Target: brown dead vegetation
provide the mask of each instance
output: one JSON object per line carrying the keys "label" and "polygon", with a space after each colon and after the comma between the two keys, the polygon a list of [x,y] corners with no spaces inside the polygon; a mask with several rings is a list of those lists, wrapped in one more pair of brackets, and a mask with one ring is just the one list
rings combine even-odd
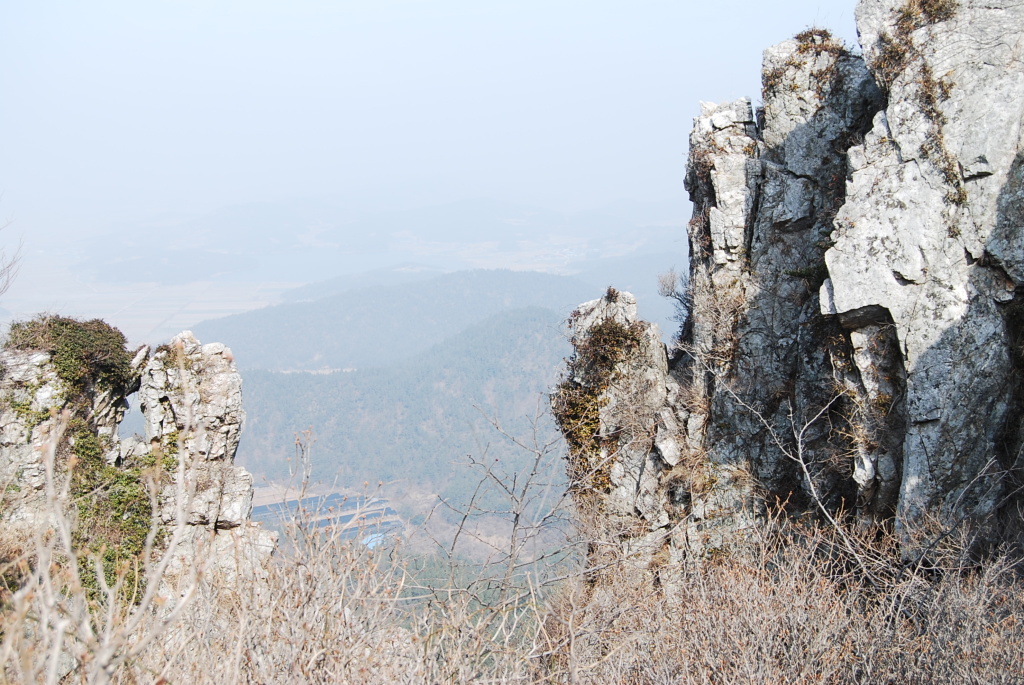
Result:
{"label": "brown dead vegetation", "polygon": [[[880,529],[844,530],[775,514],[741,547],[725,549],[702,560],[688,560],[666,546],[644,567],[608,541],[610,520],[594,510],[577,512],[574,538],[563,544],[582,551],[546,568],[517,559],[532,534],[533,481],[520,475],[510,498],[515,519],[507,554],[480,568],[460,567],[453,557],[443,573],[426,575],[395,547],[371,549],[332,530],[315,528],[315,513],[297,512],[278,554],[260,581],[205,574],[202,562],[178,580],[181,592],[157,601],[133,605],[116,591],[90,598],[75,580],[76,564],[60,563],[67,552],[59,534],[0,541],[8,561],[19,559],[21,572],[5,598],[0,624],[0,671],[5,682],[73,682],[544,683],[738,683],[1019,682],[1024,676],[1024,593],[1018,564],[997,550],[982,559],[968,528],[904,528],[898,536]],[[162,585],[167,569],[156,562],[146,567],[148,587]],[[486,478],[508,485],[490,466]],[[554,455],[544,449],[536,454],[539,461]]]}

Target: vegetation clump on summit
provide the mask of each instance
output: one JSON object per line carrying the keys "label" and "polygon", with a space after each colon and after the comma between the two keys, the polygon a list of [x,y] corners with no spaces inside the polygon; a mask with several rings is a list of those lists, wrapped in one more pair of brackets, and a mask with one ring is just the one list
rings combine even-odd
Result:
{"label": "vegetation clump on summit", "polygon": [[[571,487],[579,493],[603,493],[611,487],[610,466],[602,456],[603,447],[613,448],[611,437],[603,439],[599,434],[601,408],[607,403],[606,392],[614,380],[616,369],[639,350],[641,343],[641,327],[637,324],[625,324],[608,317],[573,337],[574,353],[569,360],[565,376],[552,396],[552,409],[554,417],[568,444],[567,471]],[[615,303],[619,293],[610,287],[604,299]]]}
{"label": "vegetation clump on summit", "polygon": [[35,350],[49,353],[58,376],[72,392],[81,393],[94,384],[104,389],[120,391],[127,387],[131,378],[130,359],[124,334],[100,319],[84,321],[56,315],[41,315],[31,320],[12,323],[5,345],[7,349],[28,351]]}
{"label": "vegetation clump on summit", "polygon": [[[148,465],[144,458],[132,458],[129,463],[114,463],[107,457],[112,447],[110,438],[99,433],[92,412],[93,396],[98,392],[109,392],[116,398],[127,393],[132,381],[131,359],[123,333],[100,319],[82,320],[57,315],[41,315],[31,320],[12,324],[4,345],[6,349],[44,352],[64,387],[63,403],[68,412],[61,440],[55,447],[59,467],[69,475],[68,496],[74,511],[72,537],[79,564],[81,581],[93,597],[103,586],[96,574],[101,568],[106,586],[113,587],[121,573],[122,592],[137,597],[145,582],[140,567],[153,521]],[[40,411],[29,423],[37,424],[51,417],[50,411]],[[14,410],[24,416],[25,408],[12,401]]]}

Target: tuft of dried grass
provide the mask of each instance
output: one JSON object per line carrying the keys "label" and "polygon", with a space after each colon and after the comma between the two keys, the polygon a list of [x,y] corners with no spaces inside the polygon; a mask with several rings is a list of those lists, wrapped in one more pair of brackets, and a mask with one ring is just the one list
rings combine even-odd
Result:
{"label": "tuft of dried grass", "polygon": [[949,564],[940,573],[898,572],[900,561],[881,552],[895,548],[894,540],[864,535],[859,539],[890,563],[890,581],[876,588],[856,574],[833,531],[816,526],[786,526],[783,530],[761,535],[744,554],[721,554],[705,564],[680,567],[670,584],[659,587],[640,574],[613,573],[613,580],[585,598],[581,584],[567,585],[545,622],[545,675],[555,682],[655,684],[668,683],[734,683],[1019,682],[1024,675],[1024,636],[1018,623],[1024,618],[1024,598],[1019,571],[1007,558],[996,557],[980,565]]}
{"label": "tuft of dried grass", "polygon": [[[286,530],[279,552],[262,577],[242,581],[197,570],[180,578],[182,593],[135,605],[113,588],[92,600],[75,577],[77,564],[67,563],[69,539],[58,507],[55,535],[0,541],[6,559],[30,562],[3,604],[0,620],[0,681],[30,683],[240,682],[367,683],[733,683],[1020,682],[1024,677],[1024,589],[1017,560],[997,554],[978,558],[976,540],[963,529],[902,527],[899,535],[875,528],[843,530],[813,522],[793,522],[779,513],[743,546],[700,561],[681,559],[666,548],[654,566],[641,567],[615,544],[614,521],[596,511],[578,511],[576,544],[587,551],[564,564],[552,594],[536,576],[518,571],[514,536],[508,553],[473,573],[456,565],[430,580],[413,571],[399,548],[365,547],[343,529],[317,528],[318,513],[298,511]],[[145,568],[148,588],[167,581],[167,566],[153,562]],[[515,499],[517,518],[529,515],[529,488]]]}

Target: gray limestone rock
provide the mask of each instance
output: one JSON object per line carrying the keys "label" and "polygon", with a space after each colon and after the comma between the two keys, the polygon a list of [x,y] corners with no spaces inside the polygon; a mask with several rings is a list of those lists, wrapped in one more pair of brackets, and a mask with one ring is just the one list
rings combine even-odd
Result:
{"label": "gray limestone rock", "polygon": [[218,343],[203,345],[187,330],[156,350],[142,371],[139,394],[140,407],[145,418],[146,435],[150,448],[178,458],[179,467],[161,493],[161,518],[169,527],[183,521],[188,527],[174,551],[163,593],[173,592],[173,581],[201,560],[210,577],[229,586],[241,580],[249,583],[265,577],[265,566],[276,548],[276,534],[250,522],[253,497],[252,475],[233,463],[244,420],[241,389],[242,382],[229,349]]}
{"label": "gray limestone rock", "polygon": [[252,505],[252,477],[245,469],[232,465],[244,419],[241,389],[242,383],[229,349],[218,343],[202,345],[186,330],[155,352],[142,371],[139,394],[140,407],[145,418],[146,436],[152,449],[178,456],[182,464],[172,483],[164,488],[162,499],[162,517],[166,523],[174,522],[180,492],[187,492],[189,501],[188,524],[214,529],[233,528],[247,524]]}
{"label": "gray limestone rock", "polygon": [[[638,514],[652,528],[660,528],[669,522],[661,508],[658,475],[667,466],[655,444],[654,424],[659,411],[664,407],[666,394],[667,358],[657,326],[637,321],[636,300],[631,293],[610,291],[605,297],[579,305],[573,319],[573,336],[582,341],[598,326],[611,322],[629,332],[635,343],[626,353],[620,368],[608,377],[597,399],[599,424],[596,438],[601,452],[595,456],[600,469],[607,469],[609,483],[606,495],[606,510],[610,515],[627,518]],[[577,384],[590,383],[584,359],[579,372],[571,381]],[[662,445],[668,438],[662,433]]]}
{"label": "gray limestone rock", "polygon": [[737,543],[769,504],[785,500],[791,510],[852,510],[865,522],[933,516],[948,522],[994,513],[1013,493],[1009,484],[1024,464],[1024,289],[1024,78],[1024,4],[1008,0],[909,5],[899,0],[862,0],[856,10],[864,57],[845,49],[823,31],[809,30],[764,52],[764,111],[753,113],[748,99],[722,105],[702,104],[691,134],[686,184],[695,208],[689,232],[691,255],[688,319],[664,374],[622,364],[616,373],[658,386],[638,399],[608,396],[611,407],[635,400],[650,440],[620,454],[608,499],[620,513],[632,506],[650,534],[667,534],[675,558]]}
{"label": "gray limestone rock", "polygon": [[[830,277],[828,310],[836,312],[855,340],[874,325],[865,312],[886,317],[897,342],[883,359],[856,358],[860,374],[865,377],[885,363],[906,375],[906,396],[898,408],[904,412],[903,459],[898,514],[908,520],[930,511],[948,517],[989,514],[1000,502],[1004,489],[996,474],[1011,466],[1019,444],[1014,426],[1019,390],[1012,333],[1015,289],[1023,276],[1024,245],[1020,245],[1022,128],[1024,117],[1024,76],[1019,57],[1024,46],[1024,6],[1013,2],[961,1],[953,15],[935,22],[923,16],[909,35],[900,36],[893,20],[899,3],[864,0],[856,12],[865,56],[881,81],[888,79],[888,106],[876,118],[862,145],[852,151],[846,202],[839,212],[826,260]],[[888,74],[882,61],[884,44],[902,39],[906,65],[897,75]]]}
{"label": "gray limestone rock", "polygon": [[[49,353],[41,351],[6,349],[0,351],[0,482],[3,488],[3,521],[28,525],[49,525],[51,511],[46,497],[47,461],[52,465],[54,479],[60,485],[64,476],[59,447],[65,436],[72,410],[72,391],[59,376]],[[87,423],[99,438],[112,447],[107,453],[107,461],[113,463],[120,452],[117,428],[124,416],[127,406],[122,389],[94,387],[87,398],[85,406],[77,409],[77,418]]]}
{"label": "gray limestone rock", "polygon": [[230,350],[218,343],[200,345],[189,330],[172,338],[170,343],[156,351],[143,370],[139,393],[140,406],[145,417],[146,438],[168,448],[168,441],[180,442],[189,453],[205,461],[232,461],[239,441],[244,414],[242,409],[241,378],[235,369]]}
{"label": "gray limestone rock", "polygon": [[[742,193],[749,201],[729,203],[732,225],[743,228],[742,248],[723,259],[714,253],[724,250],[711,234],[712,255],[702,248],[702,217],[720,210],[723,182],[689,184],[695,219],[691,223],[691,335],[682,341],[674,373],[681,378],[684,399],[700,410],[690,414],[688,442],[715,471],[706,492],[693,487],[694,517],[707,510],[706,501],[714,501],[723,529],[746,526],[760,508],[755,483],[773,499],[807,499],[807,485],[792,487],[803,480],[793,460],[792,423],[808,421],[834,398],[834,353],[827,341],[834,332],[819,317],[818,286],[826,275],[823,262],[833,218],[845,196],[846,149],[867,130],[883,99],[863,61],[822,32],[810,31],[764,52],[765,104],[761,130],[734,129],[728,142],[700,120],[715,109],[702,105],[704,111],[693,127],[689,178],[699,180],[703,168],[711,168],[710,177],[721,179],[720,170],[740,169],[732,150],[744,150],[743,174],[727,173],[733,194]],[[842,477],[831,466],[836,443],[823,421],[804,432],[804,451],[819,488],[833,500],[850,495],[838,485]],[[725,502],[744,505],[735,511]]]}
{"label": "gray limestone rock", "polygon": [[[105,447],[107,464],[115,468],[153,457],[167,471],[159,499],[159,518],[166,531],[183,524],[183,534],[164,538],[175,541],[173,567],[183,569],[201,559],[210,573],[259,578],[276,544],[276,535],[250,522],[253,494],[251,474],[233,463],[244,418],[240,379],[229,350],[220,344],[201,345],[187,330],[151,355],[148,347],[139,348],[131,362],[131,379],[126,388],[112,389],[97,385],[73,393],[59,377],[49,353],[8,349],[0,351],[0,479],[4,485],[3,524],[35,528],[52,526],[54,505],[47,497],[47,464],[52,464],[53,491],[58,493],[67,475],[73,437],[66,434],[69,418],[83,423]],[[125,394],[138,390],[147,436],[119,440],[117,430],[126,410]]]}
{"label": "gray limestone rock", "polygon": [[3,484],[5,520],[12,523],[44,524],[48,523],[45,492],[47,451],[53,451],[60,423],[58,415],[64,406],[65,387],[58,377],[47,353],[3,349],[0,353],[0,400],[0,478]]}
{"label": "gray limestone rock", "polygon": [[668,535],[674,555],[700,554],[736,541],[778,497],[795,510],[844,509],[866,521],[911,520],[926,513],[949,521],[992,513],[1006,502],[1008,476],[1024,464],[1024,385],[1021,381],[1024,353],[1024,225],[1024,5],[1006,0],[908,5],[899,0],[862,0],[856,10],[864,57],[842,47],[824,31],[809,30],[764,52],[764,111],[753,113],[748,99],[722,105],[702,104],[691,134],[686,184],[693,202],[688,319],[664,374],[618,368],[620,380],[632,374],[657,387],[637,400],[609,396],[610,407],[634,400],[647,425],[644,444],[617,462],[608,501],[621,513],[633,506],[649,533]]}

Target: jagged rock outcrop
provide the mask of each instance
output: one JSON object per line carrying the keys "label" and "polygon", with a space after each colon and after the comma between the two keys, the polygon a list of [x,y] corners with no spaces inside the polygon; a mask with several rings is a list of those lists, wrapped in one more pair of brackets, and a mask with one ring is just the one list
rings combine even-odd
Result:
{"label": "jagged rock outcrop", "polygon": [[154,352],[141,372],[138,403],[145,419],[146,449],[175,457],[182,453],[181,466],[162,489],[160,516],[165,525],[176,525],[179,505],[189,532],[177,555],[179,569],[192,562],[194,551],[209,544],[216,571],[229,574],[241,573],[250,577],[258,573],[274,550],[276,535],[249,521],[253,497],[253,477],[243,467],[233,465],[244,418],[240,375],[236,370],[230,350],[220,343],[201,345],[189,331],[185,331]]}
{"label": "jagged rock outcrop", "polygon": [[[253,495],[251,474],[232,464],[244,416],[241,405],[241,380],[228,349],[219,344],[200,345],[187,330],[153,353],[144,346],[131,359],[124,350],[124,337],[101,321],[81,322],[60,317],[41,317],[16,329],[0,357],[0,477],[5,487],[1,515],[5,524],[41,530],[53,527],[55,512],[62,509],[76,529],[76,544],[123,547],[124,555],[137,554],[153,521],[147,483],[152,480],[159,489],[156,525],[169,532],[180,526],[181,533],[158,538],[175,541],[174,556],[166,581],[172,581],[176,571],[201,563],[209,572],[258,577],[274,549],[276,536],[249,521]],[[119,440],[117,430],[127,408],[126,396],[138,391],[147,437]],[[96,516],[121,519],[124,525],[101,525],[107,540],[91,541],[89,527]]]}
{"label": "jagged rock outcrop", "polygon": [[[610,516],[626,526],[635,514],[658,520],[662,526],[668,523],[660,501],[658,476],[663,464],[651,453],[650,444],[656,437],[658,417],[666,402],[665,378],[668,368],[668,359],[656,327],[637,320],[636,300],[632,295],[610,289],[605,297],[581,305],[570,319],[577,347],[594,353],[577,355],[577,360],[556,399],[556,414],[573,447],[570,471],[578,497],[588,499],[598,492],[602,495],[602,514]],[[670,461],[679,452],[666,446]]]}
{"label": "jagged rock outcrop", "polygon": [[[32,343],[21,346],[9,345],[0,351],[0,481],[3,485],[3,517],[9,523],[22,523],[28,526],[46,525],[52,512],[46,489],[48,453],[51,464],[66,433],[74,433],[73,421],[85,427],[106,445],[105,459],[111,463],[117,459],[120,449],[117,429],[127,409],[125,395],[136,390],[138,373],[144,361],[143,349],[129,363],[127,355],[123,360],[128,376],[123,383],[106,383],[101,373],[96,377],[83,379],[84,385],[75,381],[73,364],[66,358],[56,359],[53,352],[34,349]],[[77,437],[73,434],[65,441],[73,445]],[[60,488],[54,488],[49,497],[57,497]],[[54,317],[60,324],[71,320]]]}
{"label": "jagged rock outcrop", "polygon": [[[764,108],[755,112],[747,99],[724,105],[702,104],[691,138],[686,184],[695,208],[689,231],[691,263],[686,290],[687,316],[669,364],[642,363],[645,392],[635,403],[641,424],[629,443],[570,441],[571,463],[584,450],[613,473],[642,474],[591,492],[612,511],[631,503],[637,526],[622,540],[666,549],[672,559],[732,544],[772,506],[781,503],[793,512],[845,511],[865,522],[912,522],[926,514],[950,522],[990,515],[1004,505],[1021,467],[1023,296],[1015,290],[1024,272],[1024,162],[1024,4],[942,0],[862,0],[856,12],[864,56],[845,49],[825,31],[809,30],[764,52]],[[593,331],[609,316],[646,331],[625,306],[598,301],[583,305],[573,325],[577,352],[553,403],[563,429],[574,425],[562,400],[582,382],[572,371],[590,364]],[[617,434],[616,416],[631,402],[616,389],[636,383],[636,361],[658,353],[639,348],[606,373],[612,380],[591,399],[602,409],[593,432],[600,437]]]}
{"label": "jagged rock outcrop", "polygon": [[[239,441],[244,414],[242,407],[241,378],[235,369],[229,350],[219,343],[201,345],[187,330],[155,352],[141,372],[139,402],[145,420],[146,448],[174,455],[183,450],[189,457],[187,474],[191,503],[188,513],[188,524],[213,529],[231,529],[246,523],[252,504],[252,477],[246,470],[232,464]],[[174,519],[173,485],[167,487],[162,515],[167,524]]]}
{"label": "jagged rock outcrop", "polygon": [[[0,426],[0,455],[0,476],[4,489],[4,517],[9,524],[32,526],[38,524],[46,525],[48,514],[46,486],[47,481],[46,452],[54,447],[53,437],[58,429],[60,411],[64,408],[67,386],[58,376],[48,353],[6,349],[0,353],[3,372],[0,376]],[[100,427],[109,435],[113,426],[103,423]],[[117,403],[105,401],[108,405]]]}

